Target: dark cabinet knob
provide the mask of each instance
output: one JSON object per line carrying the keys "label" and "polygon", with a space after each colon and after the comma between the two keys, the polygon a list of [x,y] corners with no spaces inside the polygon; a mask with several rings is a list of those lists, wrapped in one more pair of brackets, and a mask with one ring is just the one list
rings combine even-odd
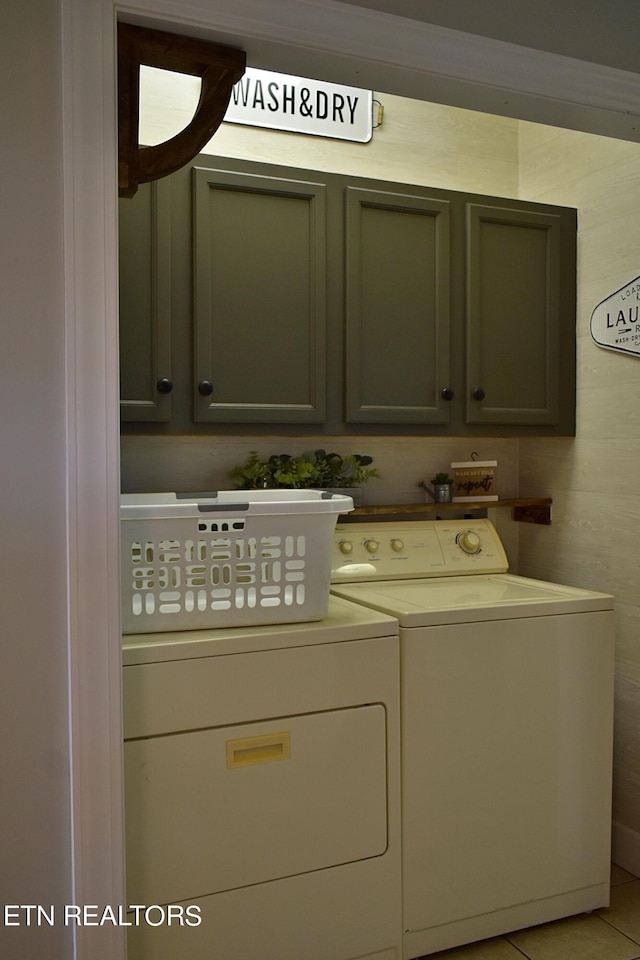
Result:
{"label": "dark cabinet knob", "polygon": [[445,401],[449,401],[453,400],[454,396],[454,391],[448,387],[444,387],[441,392],[441,396]]}
{"label": "dark cabinet knob", "polygon": [[481,387],[477,387],[472,391],[473,400],[480,401],[484,400],[485,396],[485,391]]}
{"label": "dark cabinet knob", "polygon": [[213,392],[213,385],[210,381],[206,380],[202,380],[199,384],[198,389],[199,393],[203,396],[210,396]]}
{"label": "dark cabinet knob", "polygon": [[172,381],[167,378],[162,378],[158,380],[156,385],[158,392],[162,394],[167,394],[171,393],[173,386]]}

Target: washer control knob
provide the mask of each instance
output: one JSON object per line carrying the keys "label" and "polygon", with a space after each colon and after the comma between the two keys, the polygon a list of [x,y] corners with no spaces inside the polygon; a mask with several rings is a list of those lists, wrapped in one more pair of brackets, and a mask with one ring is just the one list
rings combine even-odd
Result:
{"label": "washer control knob", "polygon": [[378,552],[379,546],[379,542],[373,539],[367,539],[364,544],[366,549],[369,553],[374,554]]}
{"label": "washer control knob", "polygon": [[459,534],[457,538],[458,545],[466,554],[471,555],[479,553],[481,546],[481,540],[479,535],[472,530],[466,530]]}
{"label": "washer control knob", "polygon": [[394,552],[401,552],[404,548],[404,543],[401,539],[397,538],[392,538],[391,543],[391,547]]}
{"label": "washer control knob", "polygon": [[340,552],[347,555],[351,553],[353,549],[353,545],[351,541],[345,540],[340,540],[338,545]]}

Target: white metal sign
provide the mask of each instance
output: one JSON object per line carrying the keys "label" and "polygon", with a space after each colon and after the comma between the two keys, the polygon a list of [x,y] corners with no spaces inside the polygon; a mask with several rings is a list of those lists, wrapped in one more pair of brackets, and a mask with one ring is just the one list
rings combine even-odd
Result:
{"label": "white metal sign", "polygon": [[597,344],[605,348],[640,355],[640,277],[637,277],[598,304],[592,312],[590,326],[591,336]]}
{"label": "white metal sign", "polygon": [[247,67],[242,79],[234,86],[224,121],[283,130],[292,132],[367,143],[372,137],[372,117],[373,95],[371,91]]}

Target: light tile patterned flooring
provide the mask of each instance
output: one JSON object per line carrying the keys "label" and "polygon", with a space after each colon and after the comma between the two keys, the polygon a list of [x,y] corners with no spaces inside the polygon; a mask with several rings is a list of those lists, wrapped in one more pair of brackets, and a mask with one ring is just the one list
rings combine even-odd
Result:
{"label": "light tile patterned flooring", "polygon": [[427,960],[521,960],[526,957],[530,960],[640,960],[640,879],[613,864],[611,876],[611,907],[515,932],[497,938],[430,955]]}

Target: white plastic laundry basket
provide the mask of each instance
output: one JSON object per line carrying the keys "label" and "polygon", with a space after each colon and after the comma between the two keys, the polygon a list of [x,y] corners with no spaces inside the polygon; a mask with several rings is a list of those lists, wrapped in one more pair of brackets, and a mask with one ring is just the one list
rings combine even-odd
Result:
{"label": "white plastic laundry basket", "polygon": [[351,497],[314,490],[283,490],[231,491],[197,494],[124,494],[121,498],[121,555],[123,632],[127,634],[308,621],[324,618],[328,606],[333,533],[338,516],[354,509]]}

